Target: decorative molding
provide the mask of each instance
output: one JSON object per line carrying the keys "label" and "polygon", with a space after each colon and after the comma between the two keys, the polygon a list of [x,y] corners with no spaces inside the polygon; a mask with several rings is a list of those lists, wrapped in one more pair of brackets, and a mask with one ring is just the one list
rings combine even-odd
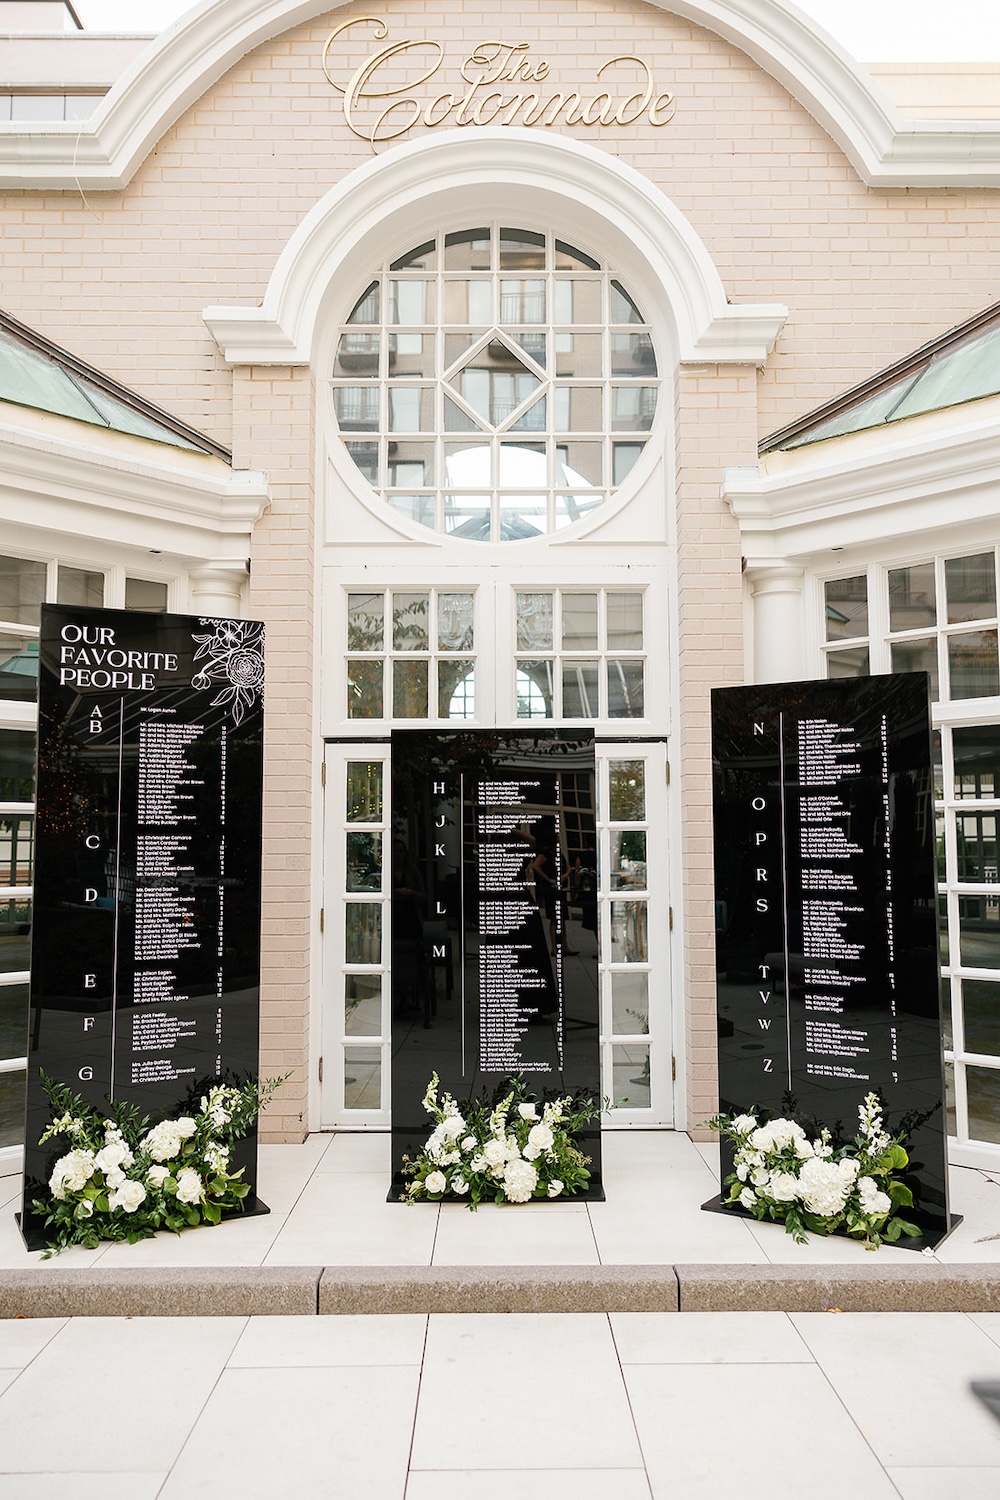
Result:
{"label": "decorative molding", "polygon": [[536,210],[559,223],[561,233],[597,240],[646,306],[666,296],[665,317],[671,324],[678,359],[694,363],[764,362],[788,314],[781,304],[729,306],[721,279],[703,242],[677,207],[639,172],[587,143],[521,128],[483,127],[473,134],[460,128],[410,141],[371,159],[332,188],[301,222],[275,264],[261,307],[208,307],[203,318],[230,364],[309,364],[329,287],[384,259],[386,234],[406,233],[409,244],[457,214],[463,224],[479,213]]}
{"label": "decorative molding", "polygon": [[[897,435],[895,441],[842,455],[814,450],[793,467],[771,474],[753,469],[732,469],[725,476],[722,494],[739,523],[748,572],[772,568],[851,546],[886,543],[905,536],[916,546],[918,536],[979,523],[995,530],[1000,469],[1000,424],[994,416],[989,421],[935,432],[933,436]],[[836,448],[837,440],[817,448]]]}
{"label": "decorative molding", "polygon": [[[29,130],[12,125],[0,125],[0,188],[122,189],[163,134],[235,64],[250,51],[295,26],[342,9],[328,0],[208,0],[166,31],[133,60],[86,124],[56,123]],[[994,123],[944,123],[905,119],[862,67],[831,37],[786,0],[650,0],[654,4],[730,40],[787,89],[831,135],[866,183],[874,187],[1000,185],[1000,128]]]}
{"label": "decorative molding", "polygon": [[78,441],[26,432],[8,425],[0,425],[0,522],[101,541],[156,550],[196,562],[231,564],[245,568],[253,528],[269,499],[265,475],[255,471],[231,472],[221,461],[198,455],[191,464],[185,454],[176,468],[146,460],[131,461],[119,453],[103,452]]}

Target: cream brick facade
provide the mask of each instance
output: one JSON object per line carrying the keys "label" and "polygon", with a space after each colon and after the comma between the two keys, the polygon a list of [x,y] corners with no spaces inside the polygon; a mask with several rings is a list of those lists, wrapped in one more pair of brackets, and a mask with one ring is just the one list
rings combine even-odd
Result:
{"label": "cream brick facade", "polygon": [[[303,276],[297,331],[266,360],[221,347],[204,314],[224,310],[233,328],[271,305],[269,329],[283,328],[277,272],[325,196],[449,129],[419,124],[377,150],[347,127],[342,100],[322,71],[323,46],[333,29],[378,14],[392,40],[440,41],[445,57],[433,82],[420,83],[416,63],[399,65],[421,103],[460,86],[459,64],[497,30],[551,66],[547,88],[596,92],[600,64],[624,54],[639,56],[675,105],[669,124],[532,126],[539,141],[556,138],[594,148],[622,177],[635,172],[674,210],[698,265],[715,268],[720,317],[734,319],[744,306],[789,309],[773,348],[712,358],[683,348],[686,312],[676,291],[648,282],[642,297],[661,333],[660,368],[673,383],[674,429],[651,501],[663,509],[663,582],[674,600],[672,653],[678,676],[671,728],[682,831],[683,889],[679,892],[686,1127],[693,1129],[716,1109],[709,689],[749,678],[742,564],[748,545],[722,487],[726,470],[755,470],[759,439],[997,300],[997,192],[987,185],[869,185],[832,134],[784,84],[785,59],[768,69],[745,47],[689,17],[700,8],[611,0],[549,0],[499,11],[482,0],[424,4],[388,1],[379,7],[285,5],[291,23],[211,72],[120,187],[50,186],[42,173],[0,193],[0,307],[232,450],[234,469],[264,473],[270,502],[253,529],[245,611],[267,622],[269,651],[265,808],[262,1030],[262,1070],[295,1072],[268,1113],[268,1139],[299,1140],[315,1120],[315,1017],[319,982],[321,681],[336,666],[318,650],[324,565],[333,561],[323,505],[340,503],[330,478],[325,356],[336,324],[363,291],[372,263],[346,254],[328,285],[321,259]],[[372,25],[356,25],[335,50],[336,77],[346,79],[377,46]],[[400,253],[419,240],[421,183],[415,182],[410,203],[380,230]],[[422,543],[395,529],[380,546],[358,533],[374,578],[382,556],[397,565]],[[517,217],[521,200],[516,181],[495,188],[496,212]],[[470,181],[475,181],[478,126],[460,132]],[[600,535],[640,549],[624,513]],[[562,555],[594,559],[587,526]],[[524,216],[545,229],[543,196],[535,188]],[[451,211],[463,222],[463,198],[457,188]],[[180,577],[194,561],[177,552]]]}

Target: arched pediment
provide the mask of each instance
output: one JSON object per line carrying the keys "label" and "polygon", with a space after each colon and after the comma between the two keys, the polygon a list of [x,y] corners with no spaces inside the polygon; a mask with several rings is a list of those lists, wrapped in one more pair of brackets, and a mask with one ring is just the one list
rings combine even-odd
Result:
{"label": "arched pediment", "polygon": [[[874,186],[1000,185],[1000,130],[994,124],[944,124],[905,120],[865,71],[835,40],[786,0],[650,0],[651,4],[693,22],[731,41],[790,91],[844,151],[864,181]],[[30,130],[0,130],[0,186],[99,189],[121,189],[168,128],[244,55],[292,27],[338,9],[327,0],[205,0],[140,54],[83,127],[64,122]]]}

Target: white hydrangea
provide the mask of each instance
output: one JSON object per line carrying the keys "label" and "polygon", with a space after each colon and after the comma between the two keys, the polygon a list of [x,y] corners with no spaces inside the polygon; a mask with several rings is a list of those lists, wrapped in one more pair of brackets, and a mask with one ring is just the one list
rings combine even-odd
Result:
{"label": "white hydrangea", "polygon": [[832,1217],[840,1214],[843,1210],[850,1187],[845,1175],[839,1168],[838,1164],[831,1163],[818,1157],[813,1157],[803,1163],[798,1179],[799,1197],[808,1211],[822,1217]]}
{"label": "white hydrangea", "polygon": [[157,1162],[166,1162],[176,1158],[181,1148],[181,1137],[177,1127],[177,1122],[164,1121],[153,1127],[140,1143],[140,1149]]}
{"label": "white hydrangea", "polygon": [[515,1203],[522,1203],[530,1200],[537,1185],[538,1173],[531,1163],[520,1158],[509,1160],[503,1170],[503,1193],[509,1201]]}
{"label": "white hydrangea", "polygon": [[120,1207],[127,1213],[135,1212],[147,1198],[146,1189],[141,1183],[126,1179],[116,1189],[109,1199],[109,1206],[112,1211]]}
{"label": "white hydrangea", "polygon": [[189,1204],[198,1204],[203,1197],[204,1185],[198,1172],[189,1167],[180,1169],[177,1175],[177,1199],[181,1202]]}
{"label": "white hydrangea", "polygon": [[797,1141],[805,1138],[805,1131],[793,1121],[785,1119],[776,1119],[763,1126],[758,1127],[750,1137],[750,1143],[757,1152],[780,1151],[786,1149]]}
{"label": "white hydrangea", "polygon": [[863,1176],[858,1179],[857,1185],[862,1211],[867,1215],[877,1217],[887,1215],[891,1208],[891,1201],[888,1195],[881,1191],[872,1177]]}
{"label": "white hydrangea", "polygon": [[93,1175],[96,1165],[94,1153],[88,1150],[75,1149],[56,1161],[49,1183],[49,1187],[53,1197],[60,1201],[65,1200],[67,1192],[80,1192]]}

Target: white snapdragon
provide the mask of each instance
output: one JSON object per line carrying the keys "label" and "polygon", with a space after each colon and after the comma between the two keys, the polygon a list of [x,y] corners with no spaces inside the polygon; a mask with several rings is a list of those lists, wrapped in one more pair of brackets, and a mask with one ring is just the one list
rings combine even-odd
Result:
{"label": "white snapdragon", "polygon": [[230,1156],[229,1148],[217,1141],[209,1141],[205,1147],[204,1152],[204,1158],[211,1171],[216,1174],[224,1173],[228,1168]]}

